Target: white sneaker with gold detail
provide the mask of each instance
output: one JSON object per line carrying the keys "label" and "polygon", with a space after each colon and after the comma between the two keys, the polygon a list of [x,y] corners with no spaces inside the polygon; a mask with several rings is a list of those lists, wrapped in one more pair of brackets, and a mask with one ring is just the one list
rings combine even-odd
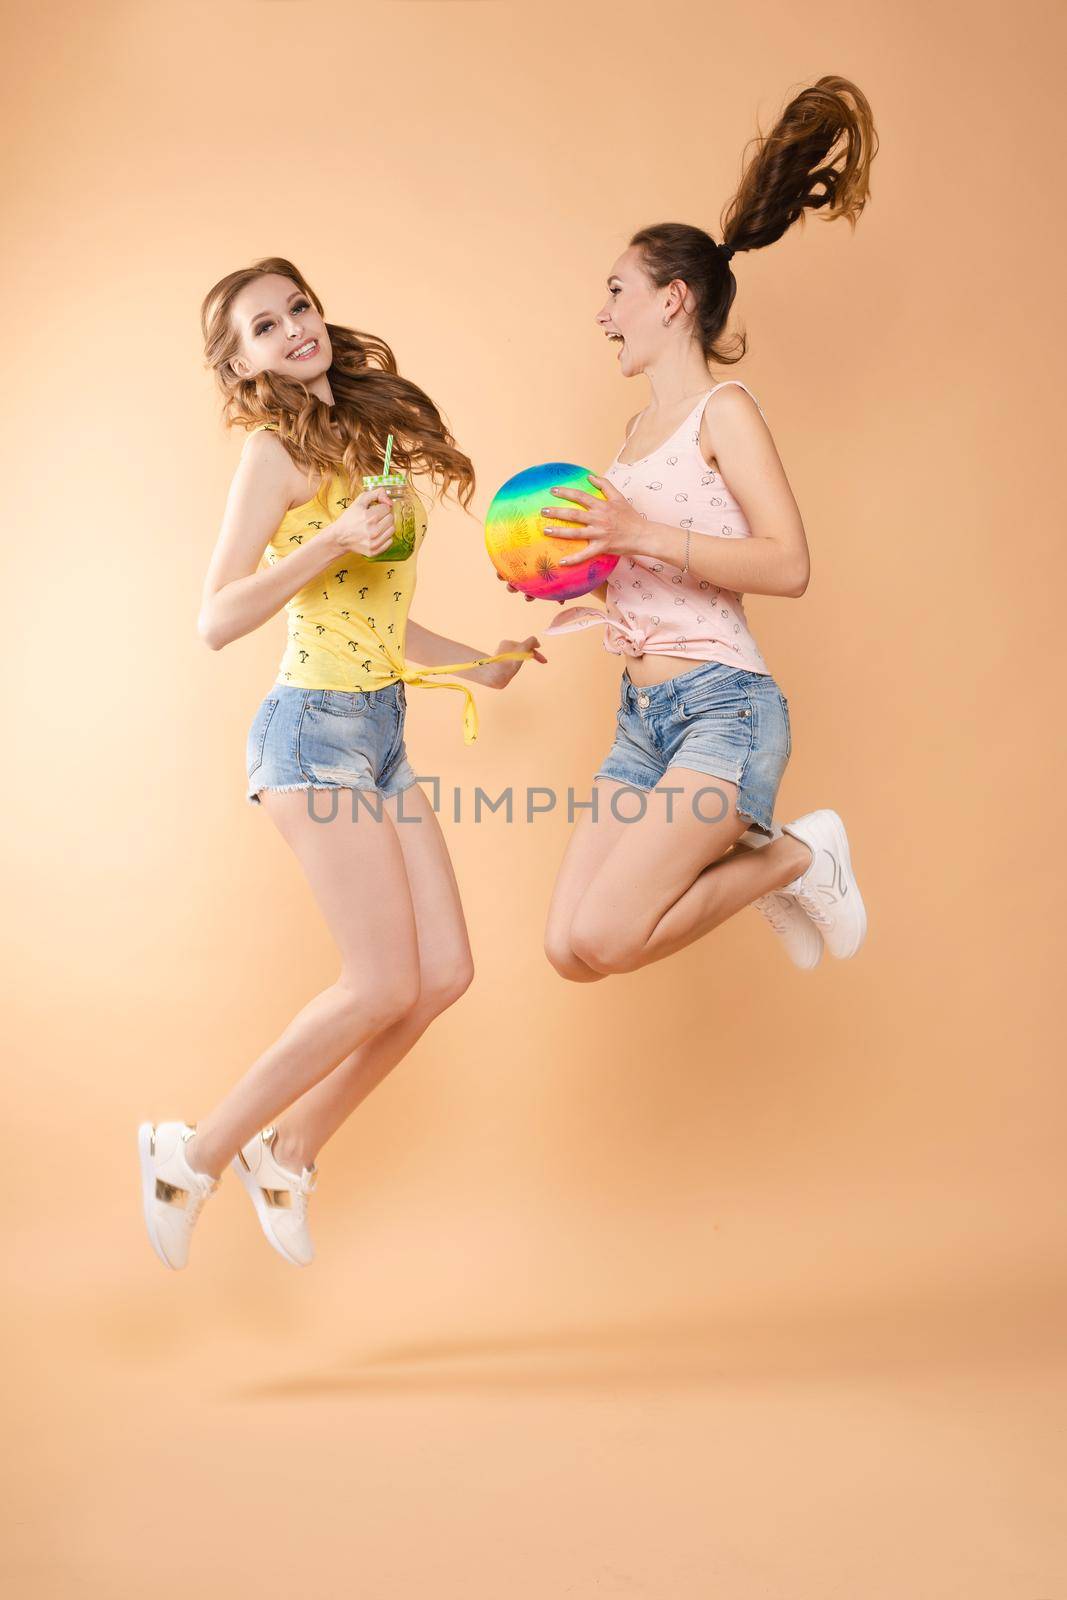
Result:
{"label": "white sneaker with gold detail", "polygon": [[314,1249],[308,1228],[307,1215],[309,1197],[316,1185],[317,1169],[315,1164],[298,1174],[281,1166],[274,1156],[273,1147],[278,1131],[271,1125],[254,1137],[236,1155],[231,1164],[248,1192],[268,1241],[285,1259],[299,1266],[309,1265],[314,1258]]}
{"label": "white sneaker with gold detail", "polygon": [[217,1188],[219,1180],[193,1169],[186,1160],[186,1144],[196,1131],[192,1126],[175,1121],[156,1124],[146,1122],[140,1125],[138,1135],[144,1217],[152,1246],[166,1266],[178,1270],[187,1265],[191,1233],[204,1203]]}
{"label": "white sneaker with gold detail", "polygon": [[[777,891],[771,891],[751,902],[751,906],[761,914],[781,939],[790,958],[800,969],[809,970],[817,966],[822,956],[824,942],[818,928],[805,909],[792,895]],[[770,837],[751,828],[736,841],[742,847],[756,849],[766,846],[782,835],[783,829],[779,824],[773,823]]]}

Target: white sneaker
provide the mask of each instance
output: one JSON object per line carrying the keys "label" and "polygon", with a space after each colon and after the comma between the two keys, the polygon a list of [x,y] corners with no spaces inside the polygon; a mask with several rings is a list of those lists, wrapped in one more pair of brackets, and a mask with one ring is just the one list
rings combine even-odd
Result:
{"label": "white sneaker", "polygon": [[866,909],[852,871],[847,835],[841,817],[831,809],[819,809],[783,825],[783,831],[807,844],[812,851],[812,860],[806,870],[780,892],[793,897],[817,926],[827,947],[834,956],[844,959],[855,955],[863,943],[867,927]]}
{"label": "white sneaker", "polygon": [[218,1180],[192,1169],[186,1158],[186,1144],[195,1132],[194,1127],[172,1120],[155,1125],[149,1122],[141,1124],[138,1131],[144,1217],[152,1246],[165,1265],[176,1270],[186,1267],[192,1230],[205,1202],[218,1186]]}
{"label": "white sneaker", "polygon": [[[767,920],[776,934],[780,937],[791,960],[799,967],[805,970],[813,969],[822,960],[823,940],[817,927],[795,898],[780,891],[771,891],[750,903]],[[773,836],[769,837],[751,828],[737,841],[742,847],[757,849],[766,846],[782,835],[780,824],[772,823]]]}
{"label": "white sneaker", "polygon": [[273,1247],[291,1263],[302,1266],[310,1264],[315,1257],[307,1222],[308,1201],[317,1181],[317,1167],[304,1168],[300,1175],[281,1166],[274,1157],[273,1148],[277,1130],[271,1125],[247,1143],[233,1159],[232,1165],[249,1194],[266,1237]]}

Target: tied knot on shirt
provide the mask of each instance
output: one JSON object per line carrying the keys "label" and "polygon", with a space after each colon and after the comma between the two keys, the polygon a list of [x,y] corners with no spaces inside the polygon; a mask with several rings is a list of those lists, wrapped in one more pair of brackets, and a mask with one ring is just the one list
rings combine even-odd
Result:
{"label": "tied knot on shirt", "polygon": [[636,655],[643,654],[649,634],[649,629],[633,623],[624,618],[610,618],[607,624],[608,629],[620,637],[620,643],[624,651]]}

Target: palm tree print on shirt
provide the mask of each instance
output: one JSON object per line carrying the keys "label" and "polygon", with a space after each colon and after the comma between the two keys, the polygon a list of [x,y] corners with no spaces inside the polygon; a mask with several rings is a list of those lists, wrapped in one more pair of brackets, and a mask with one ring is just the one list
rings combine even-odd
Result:
{"label": "palm tree print on shirt", "polygon": [[[345,650],[351,673],[376,681],[390,656],[386,647],[369,639],[367,630],[402,639],[401,617],[406,611],[393,615],[393,607],[403,608],[412,587],[395,580],[414,576],[414,562],[371,567],[350,561],[323,574],[326,581],[322,590],[303,590],[286,605],[290,633],[279,669],[279,680],[306,687],[337,686],[338,654]],[[272,566],[330,525],[331,517],[294,507],[297,514],[287,513],[266,550],[266,562]],[[348,495],[335,492],[329,503],[334,518],[352,502]],[[374,606],[373,614],[352,606],[353,597]],[[426,534],[421,518],[416,527],[416,547]],[[339,606],[342,584],[347,605]],[[301,612],[293,609],[294,602],[306,606]]]}

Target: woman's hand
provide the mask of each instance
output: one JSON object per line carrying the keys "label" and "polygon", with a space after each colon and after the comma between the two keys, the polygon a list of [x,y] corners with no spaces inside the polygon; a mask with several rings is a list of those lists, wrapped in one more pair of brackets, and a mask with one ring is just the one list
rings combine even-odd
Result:
{"label": "woman's hand", "polygon": [[[497,572],[497,576],[500,581],[506,582],[506,586],[509,591],[515,593],[523,592],[516,588],[516,586],[507,581],[502,573]],[[524,594],[525,601],[531,602],[535,597],[529,594]]]}
{"label": "woman's hand", "polygon": [[646,521],[610,481],[589,473],[588,479],[604,492],[604,499],[581,490],[557,486],[551,489],[551,493],[576,504],[580,509],[549,507],[542,508],[541,517],[565,518],[568,522],[582,524],[579,528],[545,527],[544,531],[553,537],[589,541],[580,552],[560,558],[556,565],[567,566],[590,560],[599,554],[630,555],[642,553]]}
{"label": "woman's hand", "polygon": [[[519,660],[489,661],[485,666],[476,669],[477,681],[489,687],[503,689],[526,662]],[[529,636],[525,640],[519,641],[503,639],[490,654],[497,654],[519,650],[533,650],[533,659],[546,664],[548,659],[537,647],[539,642],[536,636]]]}
{"label": "woman's hand", "polygon": [[384,488],[364,491],[330,526],[330,533],[339,553],[350,552],[366,557],[379,555],[392,544],[395,534],[395,522],[393,504]]}

